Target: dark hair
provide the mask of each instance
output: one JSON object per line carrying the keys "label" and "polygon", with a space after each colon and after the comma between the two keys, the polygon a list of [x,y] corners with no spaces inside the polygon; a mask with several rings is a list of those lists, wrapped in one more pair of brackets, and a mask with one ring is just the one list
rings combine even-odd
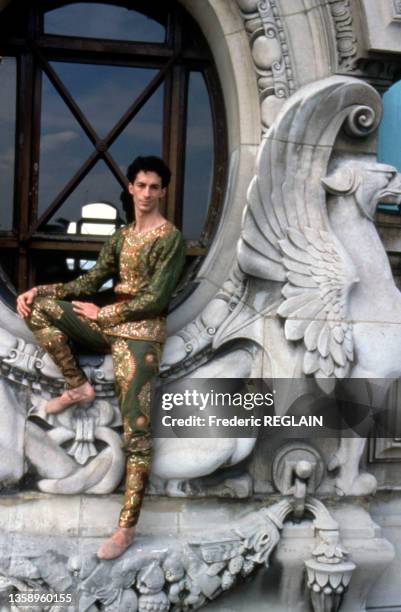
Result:
{"label": "dark hair", "polygon": [[166,187],[169,185],[171,177],[171,171],[161,158],[154,156],[138,156],[129,166],[127,172],[127,177],[130,183],[134,182],[138,173],[141,171],[148,172],[154,172],[159,175],[162,181],[162,188]]}

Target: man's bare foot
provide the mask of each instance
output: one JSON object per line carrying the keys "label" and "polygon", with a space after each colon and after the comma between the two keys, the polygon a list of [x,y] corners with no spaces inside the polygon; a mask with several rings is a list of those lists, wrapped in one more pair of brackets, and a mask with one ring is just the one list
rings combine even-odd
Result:
{"label": "man's bare foot", "polygon": [[45,412],[48,414],[56,414],[75,404],[79,404],[80,405],[90,403],[94,400],[96,394],[94,389],[90,383],[87,380],[85,383],[73,389],[66,390],[62,395],[51,400],[45,405]]}
{"label": "man's bare foot", "polygon": [[101,545],[97,552],[97,557],[102,560],[111,560],[118,557],[129,548],[134,539],[135,531],[135,527],[119,527],[106,542]]}

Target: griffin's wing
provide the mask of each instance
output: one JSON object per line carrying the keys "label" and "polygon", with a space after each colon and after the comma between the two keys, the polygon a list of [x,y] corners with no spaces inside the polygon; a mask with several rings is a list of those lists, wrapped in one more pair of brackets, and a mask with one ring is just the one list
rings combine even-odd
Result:
{"label": "griffin's wing", "polygon": [[[353,357],[352,327],[347,322],[350,289],[357,279],[353,262],[330,227],[326,202],[326,194],[321,181],[326,175],[335,140],[344,122],[348,122],[348,129],[358,136],[370,133],[379,124],[381,108],[380,97],[370,86],[352,78],[335,76],[304,87],[291,97],[283,107],[261,146],[257,163],[257,171],[248,191],[248,202],[244,214],[237,254],[239,268],[250,276],[283,283],[283,301],[277,313],[286,319],[285,328],[286,339],[305,342],[304,372],[318,376],[345,376]],[[359,113],[363,102],[364,115]]]}
{"label": "griffin's wing", "polygon": [[358,280],[352,262],[347,254],[328,232],[305,227],[303,234],[292,228],[288,229],[287,238],[279,242],[288,279],[282,290],[284,300],[278,308],[278,314],[285,319],[285,337],[292,341],[303,340],[305,347],[303,370],[305,374],[314,374],[317,378],[330,377],[343,378],[347,375],[354,357],[353,348],[352,325],[347,319],[348,294],[353,284]]}

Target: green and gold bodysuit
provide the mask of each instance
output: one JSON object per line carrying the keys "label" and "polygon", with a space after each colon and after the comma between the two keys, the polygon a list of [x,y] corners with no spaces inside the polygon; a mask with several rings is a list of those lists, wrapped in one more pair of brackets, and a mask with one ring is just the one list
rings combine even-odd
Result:
{"label": "green and gold bodysuit", "polygon": [[[185,259],[184,241],[180,232],[168,221],[154,230],[137,234],[134,223],[116,231],[102,248],[95,266],[87,273],[68,283],[39,286],[27,324],[35,335],[40,345],[49,353],[64,376],[69,388],[77,387],[88,379],[79,366],[69,346],[70,339],[92,350],[112,353],[116,388],[123,420],[125,448],[127,459],[125,502],[120,517],[120,527],[134,526],[138,518],[151,459],[150,410],[153,383],[158,372],[162,346],[165,340],[166,314],[169,301],[182,271]],[[95,321],[76,315],[69,300],[93,295],[110,277],[115,281],[113,302],[101,308]]]}

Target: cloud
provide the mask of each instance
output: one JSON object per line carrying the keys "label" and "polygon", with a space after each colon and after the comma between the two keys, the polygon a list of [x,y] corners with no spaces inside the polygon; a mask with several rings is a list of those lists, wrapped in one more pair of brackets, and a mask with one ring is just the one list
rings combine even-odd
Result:
{"label": "cloud", "polygon": [[42,137],[41,142],[41,149],[43,153],[47,153],[55,150],[62,146],[75,140],[79,138],[77,133],[70,130],[68,131],[63,131],[55,133],[50,134],[46,134]]}

